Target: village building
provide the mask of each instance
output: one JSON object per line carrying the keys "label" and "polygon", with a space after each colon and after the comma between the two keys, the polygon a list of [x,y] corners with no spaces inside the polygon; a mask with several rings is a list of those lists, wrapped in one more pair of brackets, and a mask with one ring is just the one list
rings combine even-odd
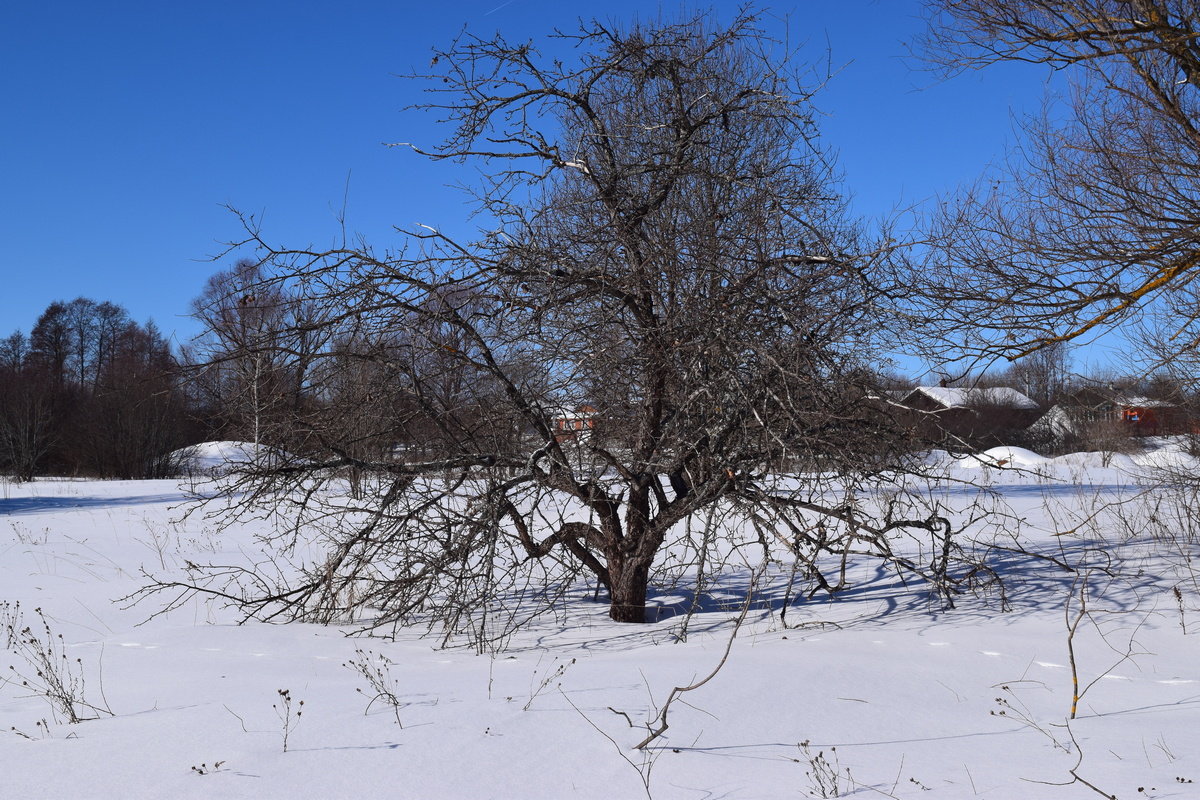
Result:
{"label": "village building", "polygon": [[578,441],[583,441],[595,434],[599,415],[599,411],[595,408],[585,404],[572,409],[559,409],[553,416],[551,420],[555,438],[560,443],[573,440]]}
{"label": "village building", "polygon": [[1097,446],[1110,446],[1114,438],[1133,438],[1190,433],[1191,425],[1186,411],[1179,403],[1169,400],[1087,386],[1070,394],[1051,408],[1030,427],[1031,436],[1053,446],[1060,447],[1091,443]]}
{"label": "village building", "polygon": [[905,393],[898,403],[914,412],[914,425],[922,439],[952,445],[956,443],[983,447],[1011,443],[1040,416],[1041,410],[1037,403],[1017,390],[1009,387],[974,388],[969,387],[918,386]]}

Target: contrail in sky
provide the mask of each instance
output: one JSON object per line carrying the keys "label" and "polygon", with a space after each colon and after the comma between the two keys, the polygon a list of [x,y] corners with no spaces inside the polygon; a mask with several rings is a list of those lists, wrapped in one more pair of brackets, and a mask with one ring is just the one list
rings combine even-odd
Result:
{"label": "contrail in sky", "polygon": [[486,12],[484,16],[490,15],[506,7],[511,4],[515,0],[507,0],[507,2],[503,3],[490,11]]}

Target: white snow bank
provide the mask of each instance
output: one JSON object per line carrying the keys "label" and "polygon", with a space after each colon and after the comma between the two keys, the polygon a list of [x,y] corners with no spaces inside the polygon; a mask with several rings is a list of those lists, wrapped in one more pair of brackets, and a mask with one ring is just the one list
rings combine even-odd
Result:
{"label": "white snow bank", "polygon": [[[831,598],[794,593],[786,541],[774,545],[771,565],[756,579],[729,558],[711,583],[685,638],[680,616],[636,627],[613,622],[589,584],[556,595],[556,613],[535,617],[491,658],[429,632],[420,621],[393,629],[394,638],[347,638],[350,627],[244,621],[236,609],[202,598],[184,599],[156,616],[171,599],[163,594],[132,609],[118,599],[145,588],[149,569],[161,580],[194,580],[193,563],[287,565],[262,545],[276,532],[272,520],[251,517],[219,530],[203,513],[181,516],[179,504],[191,491],[176,481],[46,480],[0,487],[0,601],[20,602],[28,625],[42,607],[70,663],[88,678],[86,697],[109,704],[117,715],[69,725],[54,718],[45,697],[12,681],[0,683],[0,796],[290,800],[303,797],[569,798],[595,800],[652,795],[657,800],[765,800],[830,794],[812,777],[818,757],[838,760],[844,796],[917,800],[1093,799],[1096,793],[1081,785],[1037,791],[1046,781],[1068,783],[1081,750],[1088,780],[1122,797],[1185,798],[1200,773],[1199,637],[1192,630],[1200,611],[1187,550],[1144,535],[1127,541],[1120,519],[1148,520],[1161,504],[1185,504],[1187,494],[1135,492],[1119,507],[1101,499],[1116,473],[1104,470],[1065,490],[1018,468],[984,475],[977,460],[971,479],[999,487],[1000,515],[962,532],[962,545],[1003,568],[1012,611],[992,592],[963,594],[955,611],[933,611],[927,586],[858,556],[846,562],[849,590]],[[1095,680],[1077,726],[1068,733],[1045,722],[1064,719],[1074,699],[1062,611],[1080,586],[1047,560],[1017,557],[1016,549],[1076,561],[1094,538],[1110,534],[1103,558],[1117,578],[1105,577],[1089,600],[1106,629],[1083,623],[1074,642],[1081,671]],[[672,689],[721,664],[720,674],[672,708],[671,727],[655,745],[653,773],[634,749]],[[245,460],[259,450],[245,443],[209,442],[190,454],[213,465]],[[956,528],[979,512],[974,492],[941,494],[930,484]],[[284,753],[279,690],[306,703]],[[662,556],[672,564],[695,564],[692,539],[672,535]],[[752,585],[764,603],[750,609],[726,659],[725,650],[746,592]],[[297,540],[299,558],[326,552],[321,532],[306,526]],[[654,602],[693,602],[679,571]],[[376,697],[371,675],[384,682],[395,706]],[[1,668],[36,669],[10,651]],[[733,543],[755,540],[750,528],[727,532]]]}
{"label": "white snow bank", "polygon": [[1193,456],[1179,449],[1171,448],[1164,448],[1132,456],[1130,460],[1135,465],[1143,468],[1194,471],[1200,469],[1200,460]]}
{"label": "white snow bank", "polygon": [[1132,458],[1128,455],[1103,451],[1092,451],[1066,454],[1049,460],[1056,467],[1062,467],[1077,470],[1116,469],[1126,471],[1132,470],[1136,465]]}
{"label": "white snow bank", "polygon": [[180,472],[192,475],[223,475],[238,471],[254,465],[261,465],[273,460],[277,462],[287,457],[285,453],[265,445],[238,441],[216,441],[202,443],[178,450],[171,454],[171,458],[180,465]]}
{"label": "white snow bank", "polygon": [[1050,460],[1028,449],[1010,446],[1001,446],[992,448],[981,453],[970,455],[958,460],[958,467],[968,469],[984,466],[1018,468],[1027,469],[1040,467],[1047,464]]}

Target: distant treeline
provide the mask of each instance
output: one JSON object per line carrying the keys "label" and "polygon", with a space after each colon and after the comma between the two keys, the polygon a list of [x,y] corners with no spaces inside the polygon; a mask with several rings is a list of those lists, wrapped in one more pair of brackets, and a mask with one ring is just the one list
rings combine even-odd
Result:
{"label": "distant treeline", "polygon": [[167,455],[178,448],[204,439],[208,432],[181,376],[181,363],[154,323],[137,324],[122,306],[81,297],[69,302],[55,302],[45,309],[28,335],[19,330],[0,341],[0,472],[25,481],[38,474],[130,479],[161,477],[174,470]]}
{"label": "distant treeline", "polygon": [[[430,325],[442,304],[458,313],[473,306],[470,294],[431,294],[423,306],[395,313],[391,329],[378,333],[355,322],[352,335],[339,333],[329,317],[342,308],[336,303],[324,307],[265,279],[259,263],[241,261],[213,275],[191,309],[205,330],[187,346],[175,351],[152,322],[138,324],[121,305],[84,298],[49,304],[28,334],[18,330],[0,341],[0,475],[27,481],[38,475],[131,479],[168,477],[179,472],[171,454],[193,443],[224,439],[251,441],[299,454],[333,451],[339,458],[372,462],[397,457],[436,459],[452,455],[456,438],[467,438],[479,452],[508,452],[523,458],[531,431],[514,413],[505,413],[503,388],[453,359],[473,347],[452,325]],[[1181,410],[1195,403],[1179,381],[1161,373],[1140,380],[1111,373],[1080,376],[1071,372],[1065,345],[1044,348],[1000,372],[964,377],[946,386],[1013,387],[1038,403],[1038,414],[1061,402],[1078,415],[1100,413],[1079,399],[1081,392],[1148,398]],[[1020,426],[998,408],[972,411],[968,428],[950,431],[957,445],[1022,444],[1048,452],[1068,446],[1111,449],[1128,444],[1129,425],[1092,425],[1086,442],[1043,441],[1029,425],[1035,415],[1024,411]],[[593,418],[592,439],[616,450],[632,448],[632,410],[622,405],[623,384],[606,374],[569,388],[584,393]],[[544,368],[514,351],[510,367],[544,408],[561,413]],[[861,382],[899,397],[917,384],[905,376],[863,372]],[[913,423],[911,447],[927,447],[943,438]],[[953,415],[942,414],[937,423],[944,428]]]}

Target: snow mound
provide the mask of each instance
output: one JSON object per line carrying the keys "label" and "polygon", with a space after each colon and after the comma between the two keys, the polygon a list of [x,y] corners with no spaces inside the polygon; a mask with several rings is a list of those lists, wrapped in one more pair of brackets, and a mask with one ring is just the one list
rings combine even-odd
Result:
{"label": "snow mound", "polygon": [[180,472],[190,475],[209,475],[213,476],[231,474],[253,466],[272,462],[276,463],[287,456],[276,449],[267,446],[249,442],[233,441],[217,441],[202,443],[178,450],[171,454],[172,460],[179,464]]}
{"label": "snow mound", "polygon": [[1137,465],[1129,455],[1102,451],[1089,451],[1072,453],[1059,456],[1051,460],[1052,464],[1057,467],[1069,468],[1075,475],[1081,470],[1088,471],[1104,469],[1116,469],[1128,472]]}
{"label": "snow mound", "polygon": [[1187,472],[1195,472],[1200,466],[1200,461],[1195,457],[1177,448],[1163,448],[1131,457],[1132,463],[1139,467],[1150,469],[1160,469]]}
{"label": "snow mound", "polygon": [[1141,441],[1147,450],[1130,454],[1105,452],[1077,452],[1056,457],[1050,461],[1056,467],[1069,468],[1076,473],[1080,470],[1115,469],[1134,475],[1143,474],[1148,471],[1161,470],[1169,472],[1194,473],[1200,469],[1200,459],[1188,452],[1190,444],[1185,437],[1153,437]]}
{"label": "snow mound", "polygon": [[973,454],[959,460],[958,467],[967,469],[976,468],[983,466],[1028,469],[1045,466],[1050,460],[1028,449],[1010,446],[1001,446],[992,448],[981,453]]}

